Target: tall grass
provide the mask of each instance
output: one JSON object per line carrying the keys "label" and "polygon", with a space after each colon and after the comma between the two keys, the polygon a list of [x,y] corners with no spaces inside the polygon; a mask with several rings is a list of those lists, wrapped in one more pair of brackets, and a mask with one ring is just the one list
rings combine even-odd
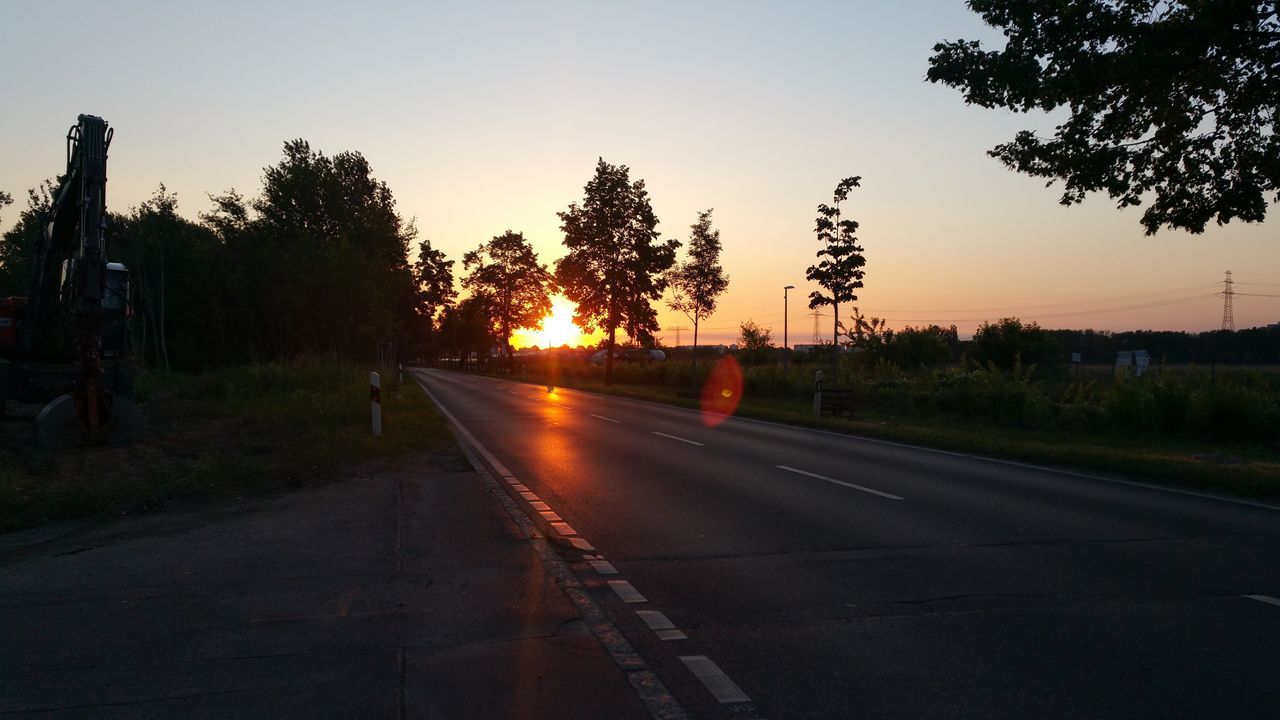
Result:
{"label": "tall grass", "polygon": [[134,446],[98,446],[51,454],[28,447],[5,448],[5,456],[15,459],[0,472],[0,531],[59,518],[149,510],[208,497],[243,496],[280,491],[334,479],[355,464],[412,453],[430,453],[451,464],[458,454],[444,419],[415,384],[398,385],[393,374],[385,373],[382,391],[383,436],[374,439],[370,430],[370,398],[367,369],[314,359],[290,364],[259,364],[233,367],[198,375],[151,372],[141,376],[138,391],[148,423],[148,438]]}
{"label": "tall grass", "polygon": [[[742,367],[744,398],[807,402],[813,398],[815,371],[823,370],[825,387],[850,388],[857,411],[901,418],[949,418],[1001,427],[1047,430],[1069,435],[1185,439],[1260,445],[1280,452],[1280,373],[1256,369],[1229,372],[1187,368],[1172,372],[1154,371],[1143,378],[1091,375],[1089,380],[1072,378],[1036,379],[1035,368],[1018,363],[1008,371],[972,363],[943,368],[906,371],[884,360],[871,364],[845,357],[837,368],[830,364],[796,363],[787,368],[777,363]],[[616,383],[682,389],[699,388],[713,362],[675,360],[650,364],[621,363],[614,367]],[[531,379],[559,378],[563,382],[603,382],[603,368],[580,362],[554,366],[530,364],[521,371]]]}

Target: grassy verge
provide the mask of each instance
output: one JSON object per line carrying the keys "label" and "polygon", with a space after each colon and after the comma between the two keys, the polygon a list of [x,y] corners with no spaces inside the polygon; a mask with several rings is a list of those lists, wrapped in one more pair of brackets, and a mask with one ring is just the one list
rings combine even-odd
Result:
{"label": "grassy verge", "polygon": [[57,519],[90,516],[112,516],[173,506],[198,500],[272,493],[332,480],[355,464],[423,452],[454,458],[458,453],[444,419],[414,383],[382,388],[384,435],[377,439],[370,435],[367,372],[357,367],[312,362],[293,365],[251,365],[199,375],[148,373],[140,379],[139,394],[148,422],[148,439],[135,445],[82,448],[62,453],[39,452],[26,442],[29,424],[8,422],[0,444],[0,530],[9,530]]}
{"label": "grassy verge", "polygon": [[[1252,445],[1229,445],[1136,436],[1119,438],[1112,434],[1089,434],[1004,427],[980,421],[941,418],[901,417],[876,413],[857,413],[854,418],[813,417],[811,401],[752,398],[748,392],[737,413],[741,416],[859,435],[936,448],[1111,475],[1154,483],[1273,501],[1280,500],[1280,460],[1274,453]],[[591,379],[560,377],[559,386],[691,408],[700,407],[697,399],[679,398],[672,387],[634,384],[607,385]],[[532,373],[525,380],[539,382]]]}

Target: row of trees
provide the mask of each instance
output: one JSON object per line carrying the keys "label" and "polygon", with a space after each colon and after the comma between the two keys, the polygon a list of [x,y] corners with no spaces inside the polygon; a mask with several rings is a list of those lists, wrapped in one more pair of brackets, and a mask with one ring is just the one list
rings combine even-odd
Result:
{"label": "row of trees", "polygon": [[[560,291],[576,304],[575,322],[586,331],[605,331],[609,377],[619,330],[640,344],[651,344],[658,325],[653,303],[671,289],[670,305],[698,323],[713,312],[729,281],[719,263],[720,236],[707,209],[692,226],[688,260],[676,263],[677,239],[661,240],[644,180],[630,180],[628,167],[599,161],[582,199],[559,214],[567,252],[551,269],[541,262],[524,234],[509,230],[464,255],[460,283],[468,297],[458,302],[452,261],[425,239],[417,243],[417,262],[409,261],[417,229],[398,214],[390,188],[373,176],[368,162],[357,151],[328,156],[297,139],[285,144],[282,161],[264,169],[262,192],[250,200],[233,189],[209,198],[214,206],[195,223],[178,215],[178,198],[161,185],[151,198],[126,212],[109,214],[111,256],[132,268],[135,314],[129,326],[135,357],[152,366],[193,370],[253,359],[281,359],[318,354],[353,359],[369,358],[379,342],[394,341],[411,355],[428,356],[447,351],[486,353],[496,343],[510,358],[512,333],[523,328],[538,329],[551,309],[550,295]],[[27,206],[0,242],[0,296],[25,295],[32,256],[51,203],[51,182],[29,191]],[[10,195],[2,194],[0,210],[13,203]]]}
{"label": "row of trees", "polygon": [[[353,359],[371,357],[378,342],[396,340],[407,344],[422,340],[428,290],[420,281],[421,269],[410,265],[408,252],[417,230],[398,215],[390,188],[373,176],[368,162],[356,151],[326,156],[301,139],[285,143],[282,161],[264,170],[262,191],[251,200],[233,190],[211,197],[213,208],[195,223],[178,215],[178,198],[161,185],[151,198],[126,212],[109,214],[110,257],[131,267],[135,314],[128,327],[135,357],[151,366],[192,370],[255,359],[279,359],[305,355],[330,355]],[[50,202],[50,182],[29,192],[28,205],[0,242],[0,295],[25,295],[32,252],[39,239]]]}

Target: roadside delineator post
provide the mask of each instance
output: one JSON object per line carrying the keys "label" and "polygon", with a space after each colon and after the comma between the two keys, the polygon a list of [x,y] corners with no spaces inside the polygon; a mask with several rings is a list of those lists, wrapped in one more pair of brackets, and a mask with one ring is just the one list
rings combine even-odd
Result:
{"label": "roadside delineator post", "polygon": [[822,393],[822,389],[824,374],[824,370],[817,370],[815,373],[815,386],[813,406],[815,418],[821,418]]}
{"label": "roadside delineator post", "polygon": [[382,433],[382,424],[380,394],[380,379],[379,374],[371,371],[370,376],[371,408],[372,418],[372,434],[376,437],[381,437]]}

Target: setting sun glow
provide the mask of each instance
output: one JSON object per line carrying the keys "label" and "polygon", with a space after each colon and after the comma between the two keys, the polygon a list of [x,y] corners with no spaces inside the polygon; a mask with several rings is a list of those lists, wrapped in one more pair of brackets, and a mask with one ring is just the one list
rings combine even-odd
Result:
{"label": "setting sun glow", "polygon": [[567,345],[574,347],[590,341],[573,321],[574,306],[567,298],[557,295],[552,297],[552,312],[543,319],[542,330],[521,330],[514,334],[512,341],[513,346],[520,347],[536,346],[542,349]]}

